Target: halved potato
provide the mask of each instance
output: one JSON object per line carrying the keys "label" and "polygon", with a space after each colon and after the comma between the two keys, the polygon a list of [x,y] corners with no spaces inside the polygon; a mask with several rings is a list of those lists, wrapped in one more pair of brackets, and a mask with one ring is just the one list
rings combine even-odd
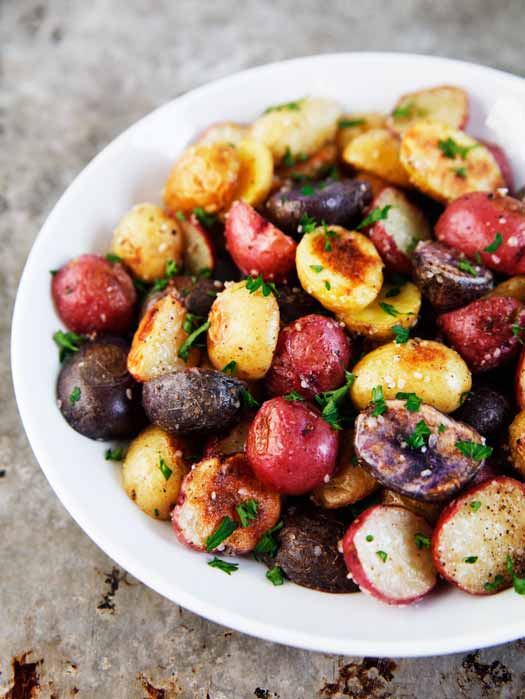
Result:
{"label": "halved potato", "polygon": [[523,480],[525,477],[525,410],[521,410],[515,417],[509,428],[509,436],[510,460],[514,468]]}
{"label": "halved potato", "polygon": [[355,231],[349,231],[339,226],[320,226],[311,233],[304,235],[297,248],[296,257],[297,272],[302,286],[306,292],[314,297],[329,310],[340,313],[360,310],[370,304],[379,293],[383,280],[383,263],[373,243],[365,236]]}
{"label": "halved potato", "polygon": [[194,214],[181,221],[181,226],[183,230],[185,239],[184,260],[184,267],[186,272],[190,274],[198,274],[204,270],[213,270],[215,265],[215,247],[210,235]]}
{"label": "halved potato", "polygon": [[324,145],[314,153],[308,157],[301,156],[297,158],[291,157],[291,163],[287,165],[283,161],[276,174],[276,178],[283,186],[288,178],[292,178],[298,180],[302,177],[307,178],[319,178],[333,166],[335,166],[337,159],[337,148],[334,142],[329,142]]}
{"label": "halved potato", "polygon": [[410,187],[410,181],[406,172],[400,161],[400,141],[396,134],[387,129],[373,129],[358,136],[349,143],[344,150],[342,156],[343,161],[357,169],[366,171],[396,185],[403,187]]}
{"label": "halved potato", "polygon": [[453,86],[444,85],[405,94],[399,99],[387,121],[389,127],[401,135],[415,123],[422,120],[438,121],[460,129],[464,128],[468,119],[468,95],[463,89]]}
{"label": "halved potato", "polygon": [[378,341],[387,341],[393,338],[394,334],[391,329],[395,326],[401,326],[405,328],[411,328],[417,321],[421,303],[421,294],[418,288],[412,282],[407,282],[399,287],[392,283],[385,284],[376,298],[370,305],[359,311],[340,313],[339,317],[352,332],[360,333]]}
{"label": "halved potato", "polygon": [[424,517],[429,524],[434,524],[437,520],[443,508],[443,503],[437,503],[425,502],[411,498],[389,489],[385,488],[381,493],[381,500],[382,504],[401,506],[417,515]]}
{"label": "halved potato", "polygon": [[337,146],[340,152],[344,150],[347,145],[358,136],[373,129],[383,129],[386,125],[386,115],[379,113],[353,113],[343,115],[338,122],[338,129],[336,137]]}
{"label": "halved potato", "polygon": [[248,125],[241,124],[229,121],[226,121],[213,124],[200,133],[195,139],[196,143],[208,145],[219,143],[227,144],[236,146],[244,139],[245,139],[249,129]]}
{"label": "halved potato", "polygon": [[136,380],[143,382],[189,367],[199,365],[200,354],[198,348],[191,348],[186,362],[178,356],[179,350],[189,336],[182,327],[187,315],[187,311],[180,301],[172,294],[168,293],[151,306],[142,319],[135,333],[127,361],[128,370]]}
{"label": "halved potato", "polygon": [[265,200],[271,190],[273,179],[273,159],[270,149],[263,143],[248,138],[238,143],[237,150],[241,165],[237,187],[233,199],[241,199],[253,206],[257,206]]}
{"label": "halved potato", "polygon": [[413,185],[431,197],[445,203],[449,202],[469,192],[491,192],[506,185],[501,171],[494,157],[487,148],[463,132],[448,125],[436,122],[421,121],[409,128],[404,134],[401,142],[400,159]]}
{"label": "halved potato", "polygon": [[498,296],[511,297],[525,303],[525,275],[516,275],[502,282],[489,292],[486,296]]}

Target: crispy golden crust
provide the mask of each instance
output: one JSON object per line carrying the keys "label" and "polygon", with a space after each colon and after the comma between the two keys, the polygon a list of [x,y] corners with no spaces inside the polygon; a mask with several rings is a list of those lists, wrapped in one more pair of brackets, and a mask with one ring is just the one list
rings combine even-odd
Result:
{"label": "crispy golden crust", "polygon": [[344,150],[342,157],[343,161],[357,169],[366,171],[391,183],[403,187],[410,187],[410,181],[406,171],[400,160],[400,141],[397,135],[386,129],[373,129],[358,136],[349,143]]}

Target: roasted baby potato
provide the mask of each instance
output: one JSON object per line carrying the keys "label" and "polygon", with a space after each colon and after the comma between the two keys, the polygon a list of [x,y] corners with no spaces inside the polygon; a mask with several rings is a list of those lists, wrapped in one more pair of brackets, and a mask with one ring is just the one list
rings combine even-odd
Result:
{"label": "roasted baby potato", "polygon": [[263,142],[247,139],[240,142],[237,146],[237,154],[240,160],[240,169],[237,186],[233,199],[240,199],[252,206],[257,206],[265,200],[271,190],[273,181],[273,159],[271,151]]}
{"label": "roasted baby potato", "polygon": [[465,305],[478,298],[489,291],[493,285],[493,275],[488,269],[472,260],[468,260],[463,254],[441,243],[433,241],[425,241],[418,244],[413,253],[413,260],[414,264],[413,273],[414,279],[423,294],[438,312],[448,311]]}
{"label": "roasted baby potato", "polygon": [[198,364],[200,355],[198,348],[191,347],[186,361],[179,356],[179,351],[188,337],[188,333],[184,329],[187,312],[183,305],[172,293],[168,293],[156,302],[147,312],[142,319],[134,336],[128,359],[128,370],[138,381],[148,381],[154,378],[191,366]]}
{"label": "roasted baby potato", "polygon": [[338,129],[336,139],[337,146],[340,152],[344,151],[345,147],[358,136],[373,129],[383,129],[386,125],[386,115],[379,113],[369,112],[371,113],[354,113],[343,115],[338,122]]}
{"label": "roasted baby potato", "polygon": [[250,131],[250,138],[263,143],[271,150],[275,162],[279,163],[289,153],[293,156],[305,155],[309,156],[316,152],[326,143],[334,140],[337,128],[337,123],[341,113],[341,108],[334,100],[321,98],[308,97],[287,104],[272,106],[252,124]]}
{"label": "roasted baby potato", "polygon": [[95,341],[85,343],[80,349],[65,360],[61,368],[57,382],[57,404],[63,416],[70,426],[84,436],[99,440],[116,439],[134,436],[146,422],[141,403],[141,389],[126,369],[126,361],[128,350],[128,344],[119,338],[105,337]]}
{"label": "roasted baby potato", "polygon": [[311,233],[304,235],[297,248],[296,261],[298,277],[305,291],[313,296],[327,309],[339,313],[361,310],[370,304],[379,293],[383,280],[383,264],[374,246],[366,236],[354,231],[350,231],[338,226],[320,226]]}
{"label": "roasted baby potato", "polygon": [[388,270],[402,274],[410,274],[412,270],[412,253],[419,241],[430,239],[430,227],[423,213],[409,201],[403,192],[392,187],[384,187],[370,206],[371,211],[379,210],[386,213],[386,217],[380,219],[367,228],[367,232],[383,260]]}
{"label": "roasted baby potato", "polygon": [[334,172],[337,159],[337,148],[334,142],[327,143],[314,153],[308,157],[304,154],[300,154],[297,158],[289,154],[281,164],[274,178],[273,189],[280,188],[290,180],[299,181],[307,181],[313,179],[322,179],[329,174]]}
{"label": "roasted baby potato", "polygon": [[295,254],[297,245],[293,239],[283,233],[258,213],[247,203],[241,200],[234,202],[228,213],[226,220],[225,233],[227,249],[235,263],[244,274],[256,277],[261,274],[265,280],[285,281],[295,270]]}
{"label": "roasted baby potato", "polygon": [[494,157],[486,147],[463,132],[443,123],[420,121],[409,128],[403,135],[400,152],[400,159],[413,185],[438,201],[448,203],[469,192],[493,192],[505,184],[499,167]]}
{"label": "roasted baby potato", "polygon": [[446,208],[436,224],[435,231],[436,237],[442,242],[474,258],[479,253],[482,262],[490,269],[510,275],[525,274],[525,257],[522,253],[525,245],[525,203],[508,196],[487,194],[483,192],[474,192],[460,197]]}
{"label": "roasted baby potato", "polygon": [[374,416],[374,405],[361,413],[356,420],[354,444],[357,456],[373,477],[386,487],[409,497],[426,502],[442,502],[451,498],[472,479],[484,462],[483,456],[469,456],[457,446],[461,443],[483,445],[484,439],[471,427],[456,421],[430,405],[421,404],[418,411],[409,410],[403,400],[386,401],[386,409],[382,415]]}
{"label": "roasted baby potato", "polygon": [[373,129],[356,137],[345,147],[342,156],[344,162],[359,170],[363,170],[392,184],[402,187],[409,187],[411,183],[405,170],[400,160],[400,141],[396,134],[387,129]]}
{"label": "roasted baby potato", "polygon": [[342,433],[340,440],[341,444],[336,467],[334,474],[328,483],[324,483],[313,491],[312,498],[317,505],[329,509],[344,507],[360,501],[367,497],[377,490],[380,486],[378,482],[360,463],[355,453],[353,441],[353,431],[348,430]]}
{"label": "roasted baby potato", "polygon": [[364,409],[371,401],[372,390],[377,386],[381,386],[386,399],[394,398],[398,392],[416,393],[425,402],[445,412],[451,412],[458,408],[461,403],[462,395],[470,390],[472,383],[470,371],[458,353],[442,344],[431,340],[410,339],[401,345],[394,342],[379,347],[365,355],[351,370],[357,376],[350,393],[354,405],[360,410]]}
{"label": "roasted baby potato", "polygon": [[462,404],[454,414],[454,418],[470,425],[484,437],[498,436],[503,433],[508,426],[511,418],[511,407],[508,400],[504,395],[488,385],[478,385],[473,387],[466,397]]}
{"label": "roasted baby potato", "polygon": [[150,421],[172,434],[183,434],[197,432],[219,431],[227,428],[237,417],[241,410],[243,383],[218,371],[194,367],[164,375],[145,383],[143,390],[143,406]]}
{"label": "roasted baby potato", "polygon": [[509,428],[509,444],[511,460],[512,465],[522,479],[525,479],[525,410],[523,410],[516,415]]}
{"label": "roasted baby potato", "polygon": [[468,119],[468,95],[463,89],[452,86],[444,85],[412,92],[404,95],[398,100],[388,120],[388,127],[402,135],[409,127],[422,120],[437,121],[457,129],[463,129]]}
{"label": "roasted baby potato", "polygon": [[297,319],[306,315],[322,313],[324,310],[317,300],[308,294],[299,286],[279,286],[278,291],[279,294],[277,298],[280,314],[280,319],[282,324],[288,324]]}
{"label": "roasted baby potato", "polygon": [[58,315],[67,328],[75,333],[88,334],[95,332],[121,334],[129,330],[133,322],[137,296],[132,279],[120,263],[112,263],[99,255],[84,254],[71,260],[53,275],[51,287],[53,301]]}
{"label": "roasted baby potato", "polygon": [[390,283],[385,283],[379,294],[371,304],[359,311],[345,313],[341,313],[337,316],[343,321],[347,328],[353,332],[365,335],[375,341],[387,341],[394,338],[393,327],[398,326],[410,328],[417,322],[421,303],[421,294],[418,288],[410,282],[405,282],[400,286]]}
{"label": "roasted baby potato", "polygon": [[[211,457],[198,462],[184,479],[179,500],[172,514],[172,522],[174,531],[181,543],[199,551],[220,551],[229,554],[245,554],[252,551],[265,532],[274,527],[279,519],[281,508],[280,497],[260,483],[254,475],[244,454],[236,454],[226,457]],[[215,545],[212,538],[226,517],[233,521],[237,526],[230,535]],[[240,519],[239,508],[255,502],[250,508],[250,518]]]}
{"label": "roasted baby potato", "polygon": [[348,367],[351,355],[351,348],[349,340],[337,322],[333,319],[318,315],[307,315],[281,329],[270,369],[265,378],[265,386],[269,395],[284,395],[294,391],[305,398],[312,399],[319,393],[335,389],[345,382],[345,371]]}
{"label": "roasted baby potato", "polygon": [[264,296],[262,288],[250,291],[245,281],[230,285],[218,295],[212,307],[209,317],[210,326],[208,332],[208,354],[211,362],[217,369],[221,369],[232,361],[236,363],[235,373],[240,379],[254,380],[262,378],[270,368],[279,332],[279,309],[274,293]]}
{"label": "roasted baby potato", "polygon": [[450,343],[464,359],[472,371],[478,373],[489,371],[501,365],[516,355],[522,340],[525,323],[525,309],[521,303],[514,298],[493,296],[488,298],[479,299],[462,308],[443,314],[438,318],[438,324]]}
{"label": "roasted baby potato", "polygon": [[309,219],[319,223],[323,221],[329,224],[338,224],[344,226],[349,226],[359,221],[365,208],[372,200],[371,189],[368,183],[363,181],[345,179],[337,180],[318,181],[280,190],[271,196],[266,205],[268,215],[274,223],[290,233],[304,233],[304,221]]}
{"label": "roasted baby potato", "polygon": [[229,121],[215,123],[208,127],[197,136],[196,142],[203,145],[222,144],[231,144],[236,146],[247,137],[248,129],[247,125]]}
{"label": "roasted baby potato", "polygon": [[170,520],[171,511],[178,498],[182,481],[189,469],[184,459],[187,449],[186,443],[179,437],[175,437],[155,426],[150,425],[135,438],[129,446],[122,467],[122,476],[124,489],[133,502],[144,512],[150,516],[162,520]]}
{"label": "roasted baby potato", "polygon": [[517,275],[502,282],[489,292],[488,296],[498,296],[511,297],[516,299],[522,303],[525,303],[525,275]]}
{"label": "roasted baby potato", "polygon": [[188,147],[182,154],[173,167],[166,183],[164,193],[164,201],[167,208],[170,212],[190,211],[196,208],[201,208],[210,213],[220,212],[226,210],[232,202],[239,179],[240,169],[240,159],[234,146],[223,143],[199,144]]}
{"label": "roasted baby potato", "polygon": [[[381,493],[381,503],[387,505],[393,505],[402,507],[425,519],[430,524],[434,524],[437,520],[443,508],[443,504],[439,503],[434,503],[424,502],[408,497],[389,489],[384,488]],[[476,478],[478,471],[474,478]]]}
{"label": "roasted baby potato", "polygon": [[187,274],[197,275],[206,270],[213,271],[215,267],[217,254],[215,245],[210,234],[199,221],[195,214],[193,214],[181,220],[180,225],[184,234],[184,239],[185,243],[183,259],[184,263],[184,269]]}
{"label": "roasted baby potato", "polygon": [[166,264],[172,261],[177,265],[181,265],[184,245],[184,239],[179,223],[173,218],[169,216],[159,207],[153,204],[145,203],[134,206],[125,216],[118,225],[113,234],[111,249],[133,273],[137,277],[144,281],[150,282],[164,276],[166,271]]}
{"label": "roasted baby potato", "polygon": [[344,524],[332,514],[311,506],[298,506],[292,505],[284,515],[283,526],[276,534],[279,545],[277,554],[272,564],[278,566],[292,582],[307,588],[333,593],[349,593],[358,591],[357,585],[348,577],[343,557],[338,549],[338,545],[344,534]]}

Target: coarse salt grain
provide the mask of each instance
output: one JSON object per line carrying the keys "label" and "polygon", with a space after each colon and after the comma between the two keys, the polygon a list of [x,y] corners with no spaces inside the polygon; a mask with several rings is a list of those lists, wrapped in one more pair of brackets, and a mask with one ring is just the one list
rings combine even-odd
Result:
{"label": "coarse salt grain", "polygon": [[328,474],[326,474],[323,479],[324,484],[325,483],[329,483],[330,479],[330,475]]}
{"label": "coarse salt grain", "polygon": [[418,371],[414,371],[413,374],[414,378],[419,379],[423,378],[423,374],[422,373]]}
{"label": "coarse salt grain", "polygon": [[210,496],[212,501],[215,501],[217,496],[216,492],[214,491],[212,491]]}
{"label": "coarse salt grain", "polygon": [[131,388],[127,388],[125,393],[128,400],[131,400],[132,398],[132,392]]}
{"label": "coarse salt grain", "polygon": [[420,472],[422,473],[420,475],[423,477],[427,477],[431,475],[432,473],[431,469],[426,469]]}

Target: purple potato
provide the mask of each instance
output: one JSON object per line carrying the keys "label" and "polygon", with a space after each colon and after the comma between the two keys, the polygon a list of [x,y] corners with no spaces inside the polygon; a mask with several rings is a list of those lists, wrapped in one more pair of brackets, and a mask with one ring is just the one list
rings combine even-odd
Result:
{"label": "purple potato", "polygon": [[454,418],[468,424],[483,436],[487,437],[503,433],[508,427],[512,419],[511,406],[507,398],[496,390],[489,386],[481,385],[472,389],[466,397],[462,405],[454,412]]}

